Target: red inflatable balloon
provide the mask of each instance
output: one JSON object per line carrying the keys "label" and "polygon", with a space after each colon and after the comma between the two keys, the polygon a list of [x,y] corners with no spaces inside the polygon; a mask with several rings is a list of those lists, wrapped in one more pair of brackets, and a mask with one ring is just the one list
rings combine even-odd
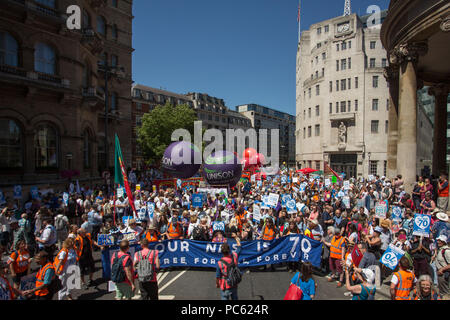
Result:
{"label": "red inflatable balloon", "polygon": [[259,153],[257,155],[257,161],[259,166],[260,166],[264,165],[265,161],[265,158],[263,154]]}
{"label": "red inflatable balloon", "polygon": [[251,159],[251,158],[256,156],[257,155],[257,151],[254,149],[252,148],[248,148],[244,150],[243,157],[245,159]]}

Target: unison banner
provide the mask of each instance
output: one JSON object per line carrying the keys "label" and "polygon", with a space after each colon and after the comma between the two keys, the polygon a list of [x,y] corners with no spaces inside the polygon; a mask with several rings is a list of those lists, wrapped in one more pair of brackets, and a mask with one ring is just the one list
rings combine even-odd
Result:
{"label": "unison banner", "polygon": [[[257,240],[251,241],[241,242],[241,251],[239,255],[239,267],[245,267],[260,266],[270,264],[275,264],[284,262],[307,261],[316,267],[320,267],[322,247],[322,243],[302,235],[291,235],[270,241]],[[218,261],[222,258],[221,247],[221,243],[216,243],[191,240],[166,240],[161,242],[154,242],[149,244],[149,248],[158,250],[161,268],[176,267],[204,267],[215,268]],[[110,279],[111,263],[111,258],[114,253],[119,251],[118,246],[109,247],[102,251],[102,256],[103,278]],[[141,250],[141,248],[138,244],[130,245],[129,252],[134,259],[134,252]],[[233,252],[237,251],[237,243],[233,240],[229,240],[228,242]]]}

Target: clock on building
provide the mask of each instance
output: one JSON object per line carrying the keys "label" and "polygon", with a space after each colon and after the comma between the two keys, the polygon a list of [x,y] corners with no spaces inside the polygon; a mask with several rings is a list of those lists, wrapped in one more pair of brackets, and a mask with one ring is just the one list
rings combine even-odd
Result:
{"label": "clock on building", "polygon": [[337,29],[339,33],[347,32],[350,28],[350,26],[349,22],[345,22],[347,23],[340,24]]}

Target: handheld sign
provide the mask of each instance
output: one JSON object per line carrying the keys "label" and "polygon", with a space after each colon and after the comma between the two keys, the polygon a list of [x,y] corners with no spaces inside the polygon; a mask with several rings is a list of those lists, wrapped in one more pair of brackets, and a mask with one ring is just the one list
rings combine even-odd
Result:
{"label": "handheld sign", "polygon": [[144,206],[140,208],[137,213],[138,213],[138,220],[141,222],[147,220],[147,210],[146,206]]}
{"label": "handheld sign", "polygon": [[267,195],[263,195],[262,198],[262,202],[261,209],[270,209],[269,200],[269,196]]}
{"label": "handheld sign", "polygon": [[343,186],[345,190],[349,190],[350,188],[350,182],[347,180],[345,180],[343,184]]}
{"label": "handheld sign", "polygon": [[393,221],[402,221],[402,218],[403,212],[402,208],[398,206],[394,206],[392,210],[392,214],[391,217]]}
{"label": "handheld sign", "polygon": [[118,188],[117,189],[117,198],[123,197],[124,195],[124,188],[120,187]]}
{"label": "handheld sign", "polygon": [[413,235],[428,237],[429,237],[430,234],[431,216],[424,214],[416,214],[414,217]]}
{"label": "handheld sign", "polygon": [[325,178],[325,186],[327,187],[331,185],[331,180],[327,178],[326,180]]}
{"label": "handheld sign", "polygon": [[297,213],[296,203],[295,200],[291,199],[289,199],[286,204],[287,212],[288,213]]}
{"label": "handheld sign", "polygon": [[177,188],[180,188],[182,184],[182,183],[181,179],[177,179]]}
{"label": "handheld sign", "polygon": [[287,183],[287,179],[286,176],[282,176],[281,178],[281,182],[282,184],[286,184]]}
{"label": "handheld sign", "polygon": [[350,197],[348,196],[344,196],[342,199],[342,201],[346,208],[349,209],[350,207]]}
{"label": "handheld sign", "polygon": [[387,207],[386,203],[383,201],[379,202],[377,202],[375,206],[375,215],[377,218],[386,219]]}
{"label": "handheld sign", "polygon": [[32,199],[39,199],[38,187],[37,186],[33,186],[32,188],[31,186],[30,192]]}
{"label": "handheld sign", "polygon": [[260,213],[261,208],[258,205],[254,204],[253,205],[253,218],[256,222],[260,223],[259,222],[261,218],[261,211]]}
{"label": "handheld sign", "polygon": [[97,244],[105,246],[110,246],[114,245],[114,238],[112,235],[106,234],[98,234]]}
{"label": "handheld sign", "polygon": [[64,205],[67,207],[68,206],[69,194],[70,193],[64,192],[63,195],[63,199]]}
{"label": "handheld sign", "polygon": [[279,195],[280,194],[270,193],[269,196],[268,200],[269,202],[268,201],[269,206],[273,207],[274,208],[278,205]]}
{"label": "handheld sign", "polygon": [[141,188],[140,184],[137,184],[136,187],[136,191],[140,191],[141,189]]}
{"label": "handheld sign", "polygon": [[129,220],[133,219],[133,216],[123,216],[122,218],[122,222],[125,226],[129,226],[128,225]]}
{"label": "handheld sign", "polygon": [[290,200],[291,200],[291,196],[287,194],[283,194],[281,197],[282,203],[282,207],[286,207],[286,203]]}
{"label": "handheld sign", "polygon": [[192,195],[192,203],[193,207],[201,208],[203,205],[203,198],[202,194],[197,193]]}
{"label": "handheld sign", "polygon": [[151,202],[148,202],[147,205],[147,210],[150,220],[152,220],[154,216],[155,207],[155,203]]}
{"label": "handheld sign", "polygon": [[225,225],[223,221],[214,221],[212,225],[213,232],[218,231],[226,232],[225,231]]}
{"label": "handheld sign", "polygon": [[4,204],[5,203],[6,203],[4,195],[2,191],[0,189],[0,205]]}
{"label": "handheld sign", "polygon": [[392,245],[390,245],[384,253],[380,260],[381,263],[392,270],[394,270],[397,266],[400,260],[403,256],[406,253],[402,250]]}
{"label": "handheld sign", "polygon": [[14,199],[22,199],[22,186],[20,185],[15,185],[14,188]]}

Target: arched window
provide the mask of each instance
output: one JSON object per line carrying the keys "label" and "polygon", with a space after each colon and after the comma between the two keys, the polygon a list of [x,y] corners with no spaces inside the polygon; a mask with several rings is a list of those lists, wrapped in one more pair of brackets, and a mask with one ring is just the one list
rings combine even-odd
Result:
{"label": "arched window", "polygon": [[18,65],[18,49],[19,47],[17,41],[9,33],[0,31],[0,65],[7,65],[17,67]]}
{"label": "arched window", "polygon": [[50,46],[44,43],[37,43],[35,46],[35,52],[34,56],[35,60],[35,71],[36,71],[48,74],[56,74],[56,54],[54,49]]}
{"label": "arched window", "polygon": [[23,164],[22,132],[20,128],[14,120],[2,118],[0,121],[0,168],[21,168]]}
{"label": "arched window", "polygon": [[106,23],[105,19],[101,16],[97,16],[97,32],[104,36],[106,36]]}
{"label": "arched window", "polygon": [[38,126],[36,130],[34,139],[35,147],[35,164],[36,168],[58,168],[58,137],[56,129],[51,126],[47,124],[43,124]]}
{"label": "arched window", "polygon": [[91,149],[92,149],[91,145],[89,132],[86,129],[83,134],[83,159],[84,167],[86,168],[90,168],[91,166]]}

